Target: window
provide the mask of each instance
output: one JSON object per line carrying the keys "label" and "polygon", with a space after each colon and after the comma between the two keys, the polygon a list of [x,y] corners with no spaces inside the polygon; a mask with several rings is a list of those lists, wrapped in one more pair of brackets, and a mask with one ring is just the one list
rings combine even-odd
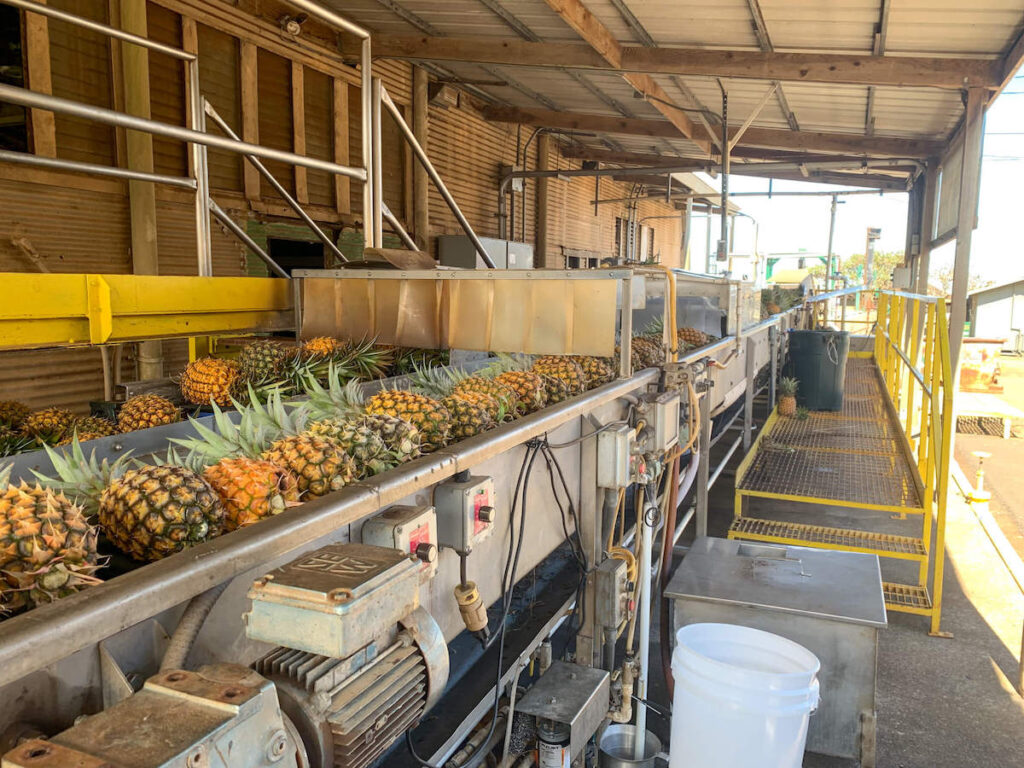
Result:
{"label": "window", "polygon": [[296,269],[323,269],[325,265],[324,245],[318,241],[314,242],[294,240],[282,238],[268,238],[267,243],[269,256],[290,274]]}
{"label": "window", "polygon": [[[22,49],[22,36],[21,13],[19,9],[4,5],[0,7],[0,83],[21,87],[25,85]],[[26,152],[28,148],[27,112],[24,107],[0,102],[0,149]]]}

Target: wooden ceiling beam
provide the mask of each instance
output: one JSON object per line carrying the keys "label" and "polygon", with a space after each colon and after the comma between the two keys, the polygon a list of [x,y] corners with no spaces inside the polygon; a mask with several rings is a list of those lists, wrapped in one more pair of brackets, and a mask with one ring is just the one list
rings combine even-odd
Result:
{"label": "wooden ceiling beam", "polygon": [[[796,132],[784,130],[749,127],[742,137],[740,147],[749,146],[807,152],[816,152],[887,157],[926,158],[938,154],[944,145],[942,141],[875,136],[869,138],[852,134],[829,133],[805,131]],[[481,111],[485,119],[495,122],[514,123],[574,131],[646,136],[658,138],[678,138],[678,131],[672,124],[659,120],[639,119],[492,105],[486,105]]]}
{"label": "wooden ceiling beam", "polygon": [[611,49],[612,60],[588,44],[534,42],[509,38],[462,38],[381,35],[374,37],[373,53],[375,57],[542,67],[564,67],[653,74],[687,75],[806,82],[958,89],[969,87],[997,88],[1003,83],[1004,73],[1024,52],[1017,47],[1001,60],[962,57],[886,56],[822,53],[804,53],[627,46]]}
{"label": "wooden ceiling beam", "polygon": [[[549,7],[561,18],[614,70],[622,70],[622,47],[608,28],[587,9],[580,0],[545,0]],[[693,141],[705,152],[710,152],[710,141],[695,138],[698,130],[680,106],[676,104],[655,80],[648,74],[640,72],[623,73],[623,78],[637,91],[685,137]]]}

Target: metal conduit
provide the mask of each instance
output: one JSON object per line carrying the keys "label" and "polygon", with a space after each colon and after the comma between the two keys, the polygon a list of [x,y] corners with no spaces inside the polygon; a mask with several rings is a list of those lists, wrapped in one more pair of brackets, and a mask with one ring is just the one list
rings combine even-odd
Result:
{"label": "metal conduit", "polygon": [[239,224],[234,221],[212,198],[208,200],[210,212],[228,229],[256,255],[277,275],[286,279],[291,279],[290,275],[272,259],[272,257],[255,242]]}
{"label": "metal conduit", "polygon": [[0,150],[0,161],[21,164],[31,165],[86,174],[152,182],[192,190],[196,190],[196,181],[191,178],[165,175],[131,170],[117,167],[52,158],[16,151]]}
{"label": "metal conduit", "polygon": [[[255,167],[258,171],[327,248],[331,251],[334,256],[344,262],[349,261],[336,245],[308,214],[299,203],[273,175],[258,158],[249,153],[242,156]],[[239,137],[219,114],[210,102],[204,98],[204,108],[206,113],[217,126],[231,139],[239,141]]]}
{"label": "metal conduit", "polygon": [[26,107],[46,110],[69,115],[101,123],[176,139],[185,142],[218,148],[237,154],[250,154],[263,158],[342,175],[362,181],[366,181],[367,171],[285,151],[273,149],[242,141],[236,141],[202,132],[121,113],[114,110],[88,105],[0,83],[0,100]]}
{"label": "metal conduit", "polygon": [[0,623],[0,686],[8,684],[178,604],[259,564],[287,555],[363,517],[553,429],[597,407],[657,381],[659,371],[650,368],[630,378],[614,382],[461,443],[451,449],[439,451],[327,496],[311,500],[298,508],[196,546],[60,600]]}

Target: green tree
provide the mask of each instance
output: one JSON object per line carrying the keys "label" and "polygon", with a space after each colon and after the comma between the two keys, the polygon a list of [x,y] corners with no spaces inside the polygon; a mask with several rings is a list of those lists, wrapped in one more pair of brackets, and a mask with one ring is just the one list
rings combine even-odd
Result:
{"label": "green tree", "polygon": [[[904,260],[903,251],[897,252],[877,252],[873,254],[871,269],[873,278],[872,287],[880,289],[892,289],[892,275],[895,268],[902,265]],[[839,271],[846,276],[849,286],[864,284],[864,276],[865,258],[864,254],[856,254],[840,260]],[[819,265],[811,268],[810,273],[814,276],[823,279],[825,275],[825,265]]]}

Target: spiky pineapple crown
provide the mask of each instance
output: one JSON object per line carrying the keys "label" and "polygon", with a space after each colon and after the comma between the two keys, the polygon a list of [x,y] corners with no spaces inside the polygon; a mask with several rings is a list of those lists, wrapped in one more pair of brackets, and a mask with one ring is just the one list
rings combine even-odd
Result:
{"label": "spiky pineapple crown", "polygon": [[362,389],[357,380],[346,380],[344,374],[332,365],[328,371],[326,387],[314,378],[309,379],[306,383],[305,391],[309,398],[307,405],[309,420],[335,419],[341,418],[361,412],[363,403]]}
{"label": "spiky pineapple crown", "polygon": [[48,446],[44,447],[58,477],[50,477],[33,469],[32,472],[41,483],[52,490],[62,492],[75,503],[81,506],[89,517],[98,511],[99,497],[110,482],[124,474],[131,459],[132,451],[127,451],[111,463],[108,459],[97,460],[95,448],[87,459],[78,439],[74,438],[67,453],[56,450]]}
{"label": "spiky pineapple crown", "polygon": [[[217,406],[213,406],[213,430],[193,418],[188,419],[199,437],[182,439],[172,438],[171,442],[185,449],[187,453],[181,460],[173,451],[168,457],[168,463],[181,464],[197,472],[225,458],[245,457],[254,458],[259,456],[278,435],[277,431],[257,415],[257,410],[262,408],[255,392],[250,390],[250,397],[254,407],[246,407],[233,400],[239,415],[237,422]],[[279,393],[271,396],[280,404]]]}
{"label": "spiky pineapple crown", "polygon": [[799,382],[796,378],[788,377],[782,377],[779,382],[779,394],[783,396],[795,396],[798,390]]}

